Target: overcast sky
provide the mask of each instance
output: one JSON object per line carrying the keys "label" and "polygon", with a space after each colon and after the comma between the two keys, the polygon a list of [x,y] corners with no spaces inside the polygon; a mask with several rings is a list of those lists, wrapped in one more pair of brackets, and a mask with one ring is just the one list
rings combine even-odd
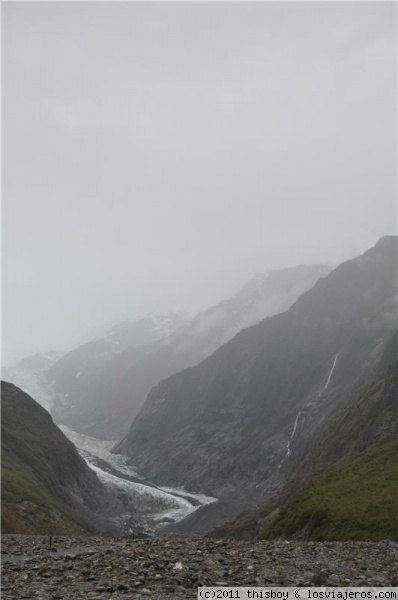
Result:
{"label": "overcast sky", "polygon": [[256,272],[304,263],[336,263],[364,252],[383,235],[396,233],[396,61],[396,4],[392,2],[204,2],[70,2],[2,2],[3,67],[2,100],[3,186],[3,365],[35,351],[72,346],[92,327],[168,308],[199,311],[231,295]]}

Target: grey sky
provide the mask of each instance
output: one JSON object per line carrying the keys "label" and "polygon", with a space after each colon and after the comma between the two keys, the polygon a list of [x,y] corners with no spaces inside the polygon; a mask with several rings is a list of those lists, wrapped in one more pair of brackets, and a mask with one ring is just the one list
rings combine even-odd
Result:
{"label": "grey sky", "polygon": [[396,233],[396,37],[396,4],[392,2],[204,2],[86,2],[2,2],[3,67],[2,95],[3,111],[3,364],[31,352],[74,344],[91,327],[164,308],[203,309],[234,293],[254,272],[302,263],[326,262],[335,263],[361,253],[385,234]]}

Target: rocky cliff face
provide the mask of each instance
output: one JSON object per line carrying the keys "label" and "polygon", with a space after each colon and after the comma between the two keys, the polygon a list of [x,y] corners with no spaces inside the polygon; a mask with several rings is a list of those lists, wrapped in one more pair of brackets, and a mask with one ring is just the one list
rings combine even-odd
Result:
{"label": "rocky cliff face", "polygon": [[[343,537],[355,535],[355,539],[394,539],[395,518],[391,513],[396,510],[397,460],[396,451],[389,454],[388,460],[378,457],[379,464],[375,469],[372,462],[361,458],[363,451],[378,452],[377,445],[389,445],[391,436],[395,437],[398,426],[398,357],[397,336],[396,332],[388,343],[372,383],[362,385],[340,404],[332,413],[312,434],[297,444],[289,462],[288,483],[275,497],[253,509],[242,513],[235,519],[219,526],[209,534],[215,537],[230,537],[242,539],[256,538],[272,527],[275,533],[274,520],[281,520],[286,508],[300,507],[296,515],[289,511],[290,526],[295,535],[318,535],[317,539],[326,539],[320,526],[334,520],[334,539],[350,539]],[[339,468],[346,469],[345,480],[340,479],[337,489],[329,490],[327,503],[324,495],[317,494],[318,484],[331,483]],[[315,515],[321,511],[326,518],[326,507],[335,504],[340,516],[332,519],[333,510],[329,510],[328,519],[317,520]],[[306,519],[302,519],[304,510],[302,492],[306,487],[312,491],[307,495]],[[351,504],[335,498],[336,492],[346,498],[358,497]],[[316,531],[308,531],[307,524],[316,524]],[[173,527],[180,527],[182,532],[187,529],[187,524],[182,523]],[[360,504],[367,514],[367,518],[357,510]],[[362,519],[360,530],[351,526]],[[376,517],[379,524],[377,528],[372,526]],[[378,478],[385,479],[381,486]],[[391,474],[387,474],[389,461]],[[367,488],[372,488],[371,493],[367,493]],[[198,528],[198,523],[194,523],[194,528]],[[285,530],[284,537],[289,534]],[[362,469],[361,476],[358,467]]]}
{"label": "rocky cliff face", "polygon": [[290,309],[243,331],[196,367],[184,371],[162,382],[153,389],[127,436],[117,449],[130,455],[137,467],[151,479],[162,484],[183,485],[192,490],[199,489],[226,500],[233,495],[253,504],[278,492],[289,479],[297,465],[296,460],[305,443],[351,395],[361,382],[371,381],[396,329],[397,289],[397,238],[390,236],[380,239],[377,245],[358,258],[343,263],[300,297]]}

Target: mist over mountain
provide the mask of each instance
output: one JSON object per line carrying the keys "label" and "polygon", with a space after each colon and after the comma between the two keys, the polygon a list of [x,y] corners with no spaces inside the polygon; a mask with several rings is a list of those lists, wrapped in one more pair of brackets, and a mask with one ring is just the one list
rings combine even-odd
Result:
{"label": "mist over mountain", "polygon": [[12,382],[31,395],[57,419],[58,412],[62,413],[62,407],[65,405],[78,413],[78,399],[83,396],[90,387],[95,387],[102,370],[114,357],[128,349],[128,355],[132,363],[158,348],[165,337],[186,322],[184,314],[180,312],[148,316],[134,321],[117,324],[103,332],[100,336],[85,342],[64,355],[53,352],[28,356],[12,367],[2,367],[2,379]]}
{"label": "mist over mountain", "polygon": [[[395,538],[397,530],[388,526],[397,504],[392,497],[397,416],[395,411],[397,335],[397,3],[387,2],[3,2],[2,11],[3,208],[1,357],[6,402],[3,408],[3,514],[8,532],[56,531],[83,533],[92,530],[126,536],[203,535],[255,508],[262,514],[252,518],[254,535],[336,539]],[[24,551],[9,557],[6,593],[18,598],[64,596],[144,595],[169,585],[173,543],[166,552],[150,551],[150,565],[126,552],[120,562],[100,551],[86,569],[83,557],[65,562],[71,574],[60,573],[57,553],[31,563]],[[190,589],[200,583],[242,583],[288,585],[316,583],[296,547],[290,558],[297,563],[286,579],[275,572],[289,545],[275,542],[273,555],[257,553],[257,565],[245,548],[214,567],[214,578],[206,579],[193,543],[178,584]],[[363,563],[357,558],[329,585],[361,584]],[[388,575],[380,584],[394,583],[393,543],[378,544]],[[349,559],[350,544],[345,554],[326,549],[319,570]],[[369,552],[370,586],[377,582],[375,552]],[[358,512],[370,527],[362,530],[355,514],[355,492],[361,495]],[[241,572],[234,582],[234,557]],[[126,550],[125,539],[113,547]]]}
{"label": "mist over mountain", "polygon": [[129,426],[145,400],[151,388],[164,378],[199,363],[244,328],[258,322],[265,317],[286,310],[305,291],[312,287],[317,280],[330,272],[330,268],[325,265],[301,266],[277,270],[255,275],[236,295],[206,310],[189,321],[183,312],[152,315],[116,325],[67,353],[61,356],[54,352],[26,357],[15,366],[2,368],[3,378],[19,386],[34,397],[51,412],[56,421],[74,428],[78,431],[106,439],[120,439],[127,433]]}
{"label": "mist over mountain", "polygon": [[[9,402],[4,409],[5,442],[12,436],[4,455],[10,477],[5,479],[7,504],[6,525],[17,530],[37,527],[37,518],[46,502],[51,508],[50,522],[72,531],[81,516],[103,530],[163,535],[178,534],[201,535],[248,508],[265,504],[220,531],[260,531],[271,511],[278,511],[311,480],[357,456],[381,440],[374,459],[389,451],[382,440],[398,424],[395,404],[397,345],[397,237],[386,236],[364,254],[331,270],[321,265],[301,266],[257,275],[235,295],[188,321],[182,314],[155,315],[119,325],[61,357],[53,353],[29,356],[8,372],[18,378],[61,423],[64,433],[80,448],[78,456],[44,410],[11,384],[5,384],[7,395],[30,403],[22,418],[15,419]],[[39,491],[28,512],[20,513],[15,485],[20,476]],[[43,490],[42,454],[52,453],[52,460],[43,472],[52,472],[54,494]],[[110,454],[112,434],[125,430],[126,434]],[[26,431],[32,448],[33,463],[26,459]],[[90,482],[92,499],[87,503],[85,482]],[[71,510],[76,512],[71,521],[64,517]],[[66,479],[56,479],[64,471]],[[18,458],[18,447],[25,455]],[[38,419],[37,408],[44,413]]]}
{"label": "mist over mountain", "polygon": [[[326,277],[319,280],[312,289],[302,294],[290,309],[243,331],[196,367],[180,372],[153,388],[124,441],[116,449],[130,456],[146,476],[157,483],[185,486],[189,489],[200,489],[228,502],[228,497],[240,498],[241,505],[255,503],[276,493],[288,480],[297,465],[296,460],[306,439],[310,438],[338,407],[343,405],[359,385],[372,379],[396,329],[397,299],[397,237],[387,235],[361,256],[341,264]],[[215,505],[207,510],[220,511],[220,506]]]}
{"label": "mist over mountain", "polygon": [[222,345],[234,337],[239,331],[256,323],[265,318],[285,311],[295,302],[300,295],[312,287],[320,277],[324,277],[332,270],[326,265],[300,265],[296,267],[274,270],[257,274],[244,285],[235,296],[216,305],[201,313],[192,320],[187,327],[178,332],[174,337],[174,347],[172,351],[176,354],[188,354],[184,368],[194,365],[210,355]]}
{"label": "mist over mountain", "polygon": [[47,371],[55,362],[62,357],[56,351],[50,351],[44,354],[35,354],[25,357],[13,366],[1,366],[1,380],[10,382],[28,394],[50,413],[52,412],[58,394],[49,383],[46,376]]}
{"label": "mist over mountain", "polygon": [[115,381],[117,387],[126,371],[146,356],[150,355],[163,345],[165,339],[174,331],[182,327],[187,321],[182,313],[170,313],[165,315],[155,315],[116,325],[103,336],[95,339],[75,349],[62,357],[46,371],[46,379],[58,395],[53,408],[53,414],[55,419],[82,432],[97,435],[106,439],[115,439],[119,437],[114,422],[123,425],[125,418],[129,424],[133,416],[120,414],[117,400],[112,393],[106,394]]}
{"label": "mist over mountain", "polygon": [[293,268],[278,270],[256,275],[234,296],[201,313],[188,322],[180,313],[151,317],[117,326],[105,336],[95,339],[65,355],[46,371],[46,379],[57,394],[53,409],[54,418],[78,431],[106,439],[120,439],[126,434],[131,423],[141,407],[152,387],[170,375],[197,364],[244,328],[268,316],[287,309],[302,293],[314,285],[318,278],[326,275],[330,270],[326,265],[300,266]]}

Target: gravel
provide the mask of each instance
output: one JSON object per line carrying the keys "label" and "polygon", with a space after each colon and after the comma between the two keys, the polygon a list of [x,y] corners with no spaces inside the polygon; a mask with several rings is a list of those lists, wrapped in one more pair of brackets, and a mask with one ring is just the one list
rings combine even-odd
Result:
{"label": "gravel", "polygon": [[163,600],[196,598],[198,586],[220,586],[271,587],[286,586],[303,587],[312,586],[377,587],[396,586],[398,582],[398,544],[390,541],[372,542],[290,542],[281,540],[258,542],[251,542],[199,539],[145,539],[93,537],[52,537],[51,544],[48,536],[3,535],[2,540],[2,571],[1,600],[19,600],[27,598],[41,600],[103,600],[111,598],[115,600],[152,599]]}

